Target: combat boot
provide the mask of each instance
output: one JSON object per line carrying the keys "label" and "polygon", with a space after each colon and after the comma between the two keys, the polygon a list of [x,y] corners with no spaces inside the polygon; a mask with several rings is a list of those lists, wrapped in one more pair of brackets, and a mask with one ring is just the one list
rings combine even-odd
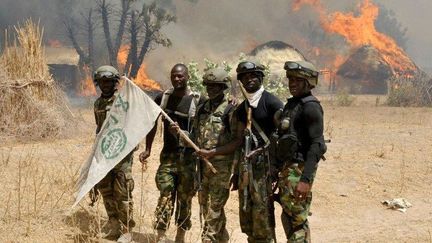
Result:
{"label": "combat boot", "polygon": [[165,232],[166,234],[165,230],[158,229],[157,232],[157,237],[156,242],[159,243],[165,243],[166,241],[166,236]]}
{"label": "combat boot", "polygon": [[178,243],[183,243],[185,242],[185,238],[186,230],[183,229],[179,227],[178,229],[177,227],[177,234],[176,232],[175,242]]}
{"label": "combat boot", "polygon": [[120,237],[121,233],[121,225],[118,219],[114,218],[111,218],[102,226],[101,231],[101,237],[107,239],[113,239],[117,240]]}

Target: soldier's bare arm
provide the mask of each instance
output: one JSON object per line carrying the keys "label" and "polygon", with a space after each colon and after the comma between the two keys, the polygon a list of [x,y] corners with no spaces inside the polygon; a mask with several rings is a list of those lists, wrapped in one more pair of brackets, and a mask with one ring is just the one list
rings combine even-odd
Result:
{"label": "soldier's bare arm", "polygon": [[149,156],[150,158],[151,152],[151,150],[154,139],[157,129],[157,121],[151,131],[147,134],[146,139],[146,147],[145,151],[144,151],[139,155],[139,159],[141,163],[144,163]]}

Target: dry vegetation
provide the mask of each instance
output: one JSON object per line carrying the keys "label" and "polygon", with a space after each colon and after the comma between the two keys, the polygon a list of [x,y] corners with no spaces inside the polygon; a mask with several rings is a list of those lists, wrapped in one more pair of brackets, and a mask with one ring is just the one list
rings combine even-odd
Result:
{"label": "dry vegetation", "polygon": [[0,95],[1,99],[0,106],[0,137],[5,137],[12,136],[18,138],[29,138],[34,139],[64,135],[64,131],[71,123],[73,116],[68,107],[66,99],[64,95],[49,73],[45,58],[44,50],[42,46],[42,31],[40,27],[29,19],[23,25],[15,27],[16,37],[11,45],[6,42],[5,49],[0,59],[0,63],[3,70],[0,71]]}
{"label": "dry vegetation", "polygon": [[[312,237],[315,242],[432,242],[432,192],[430,188],[432,181],[432,141],[432,108],[405,108],[376,106],[377,96],[356,96],[355,102],[349,107],[342,107],[330,103],[330,97],[321,97],[325,112],[325,133],[332,141],[328,146],[327,161],[321,162],[314,188],[314,197],[311,217]],[[94,208],[88,207],[89,199],[84,200],[75,208],[71,209],[75,184],[80,166],[89,154],[94,139],[94,123],[91,109],[81,110],[87,127],[83,135],[73,138],[27,143],[8,142],[0,144],[0,199],[0,242],[93,242],[101,240],[97,234],[106,217],[101,200]],[[139,223],[132,234],[136,242],[153,242],[155,234],[151,227],[153,213],[159,193],[154,182],[162,140],[160,132],[156,138],[148,170],[143,174],[136,155],[133,169],[135,182],[134,198],[135,206],[135,218]],[[238,219],[238,197],[236,192],[232,192],[226,210],[232,242],[245,242],[246,238],[240,231]],[[406,198],[414,206],[405,213],[389,210],[381,205],[381,201],[400,197]],[[199,242],[199,232],[198,201],[194,198],[192,217],[193,227],[187,235],[188,242]],[[279,219],[280,207],[276,205],[277,233],[279,242],[283,242],[284,236]],[[174,238],[175,232],[172,226],[168,233],[170,239]]]}

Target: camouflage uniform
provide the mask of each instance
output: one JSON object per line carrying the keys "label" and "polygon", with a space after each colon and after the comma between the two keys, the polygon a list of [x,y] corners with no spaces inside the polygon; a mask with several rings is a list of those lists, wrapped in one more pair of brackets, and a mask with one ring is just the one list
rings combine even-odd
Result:
{"label": "camouflage uniform", "polygon": [[[176,207],[175,214],[175,221],[176,225],[184,230],[189,230],[191,227],[191,218],[192,199],[195,194],[195,178],[196,174],[195,167],[195,157],[192,155],[193,149],[185,147],[180,142],[179,138],[174,137],[168,130],[169,126],[169,122],[164,119],[164,147],[161,152],[160,157],[160,164],[155,177],[156,184],[160,194],[155,212],[155,220],[153,225],[154,229],[166,231],[169,226],[171,217],[174,211],[174,206]],[[172,90],[168,90],[156,98],[155,100],[173,120],[178,122],[181,129],[186,130],[191,126],[193,117],[190,115],[195,113],[195,109],[191,109],[199,103],[200,97],[193,93],[189,92],[189,94],[173,102],[176,97],[171,96]]]}
{"label": "camouflage uniform", "polygon": [[[294,192],[300,180],[303,170],[303,165],[291,164],[290,166],[286,166],[279,174],[279,179],[278,184],[280,199],[280,203],[283,209],[281,217],[284,230],[287,236],[288,242],[310,242],[310,231],[308,221],[307,219],[309,212],[312,199],[312,191],[309,192],[306,198],[303,202],[298,202],[294,196]],[[310,183],[312,186],[313,180]]]}
{"label": "camouflage uniform", "polygon": [[253,176],[253,184],[249,184],[249,176],[247,168],[247,164],[244,160],[239,163],[239,204],[240,208],[239,215],[242,232],[248,235],[248,242],[273,242],[274,234],[274,227],[273,202],[269,200],[272,191],[271,184],[271,180],[269,176],[269,165],[265,155],[260,155],[259,157],[251,161]]}
{"label": "camouflage uniform", "polygon": [[[102,195],[107,214],[110,220],[115,219],[119,220],[124,226],[134,227],[135,223],[133,219],[133,208],[132,191],[134,187],[134,183],[131,172],[133,160],[133,152],[131,152],[108,173],[96,186],[96,188]],[[94,111],[97,127],[96,133],[99,133],[107,113],[110,109],[115,98],[115,96],[108,98],[104,98],[102,96],[96,100],[94,104]]]}
{"label": "camouflage uniform", "polygon": [[[201,183],[198,193],[201,212],[204,222],[202,236],[202,241],[221,242],[229,242],[229,235],[226,229],[226,217],[224,207],[229,197],[229,188],[232,166],[234,158],[234,153],[227,155],[219,155],[210,159],[210,161],[217,171],[215,175],[207,166],[201,167],[205,163],[201,163],[199,168],[202,176]],[[202,107],[198,109],[197,118],[194,124],[192,137],[199,148],[210,150],[225,145],[232,141],[235,132],[236,124],[232,117],[233,106],[224,98],[216,109],[212,109],[209,101],[205,102]]]}
{"label": "camouflage uniform", "polygon": [[284,68],[290,81],[289,82],[299,82],[304,80],[304,88],[309,84],[309,89],[304,89],[303,92],[295,93],[288,100],[279,119],[278,136],[276,148],[276,156],[281,163],[281,167],[278,183],[280,202],[283,209],[281,217],[284,229],[288,242],[311,242],[309,224],[307,219],[312,201],[312,191],[310,190],[305,196],[304,200],[297,200],[295,194],[297,187],[300,182],[308,184],[312,188],[319,161],[326,151],[323,133],[323,110],[318,100],[309,92],[318,84],[318,72],[314,65],[305,61],[293,62],[289,61],[285,63]]}
{"label": "camouflage uniform", "polygon": [[192,152],[183,153],[161,153],[160,158],[160,165],[156,174],[156,185],[160,192],[160,196],[158,202],[155,212],[155,217],[154,228],[160,230],[166,230],[169,226],[171,217],[174,211],[174,206],[176,206],[175,215],[175,222],[177,226],[187,230],[191,228],[191,215],[192,199],[195,193],[194,187],[195,169],[195,159],[192,155]]}
{"label": "camouflage uniform", "polygon": [[[253,92],[258,92],[263,89],[262,84],[264,76],[265,66],[257,62],[245,61],[239,63],[236,69],[237,77],[245,91],[246,100],[239,105],[237,112],[240,122],[246,125],[246,130],[251,139],[250,144],[244,144],[252,151],[259,149],[262,151],[247,161],[245,159],[245,150],[243,151],[242,160],[239,165],[239,195],[240,209],[239,213],[242,232],[248,235],[248,242],[258,243],[259,242],[275,242],[275,231],[274,208],[272,193],[272,182],[276,180],[273,171],[273,157],[268,148],[270,135],[277,128],[273,121],[275,113],[283,107],[283,103],[278,98],[267,91],[263,90],[257,103],[251,105],[247,96],[248,91],[243,82],[248,83],[251,78],[245,75],[249,73],[253,74],[253,78],[259,80],[259,87]],[[251,111],[251,121],[248,121],[248,111]]]}

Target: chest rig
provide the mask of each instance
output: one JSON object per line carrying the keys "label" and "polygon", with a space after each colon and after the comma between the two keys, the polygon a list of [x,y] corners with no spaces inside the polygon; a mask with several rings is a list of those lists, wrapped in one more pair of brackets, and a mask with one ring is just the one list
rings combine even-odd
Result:
{"label": "chest rig", "polygon": [[109,111],[110,110],[115,98],[115,95],[111,96],[113,97],[107,98],[101,97],[96,100],[94,107],[94,112],[97,126],[96,133],[100,133],[99,132],[106,118],[106,116]]}
{"label": "chest rig", "polygon": [[213,111],[209,100],[205,102],[202,106],[199,106],[195,124],[194,127],[196,135],[196,139],[199,147],[207,149],[212,149],[217,147],[222,146],[230,142],[232,138],[232,134],[229,122],[229,116],[234,107],[225,99],[224,99],[220,105]]}
{"label": "chest rig", "polygon": [[294,102],[293,98],[288,99],[288,103],[284,107],[276,134],[274,138],[276,144],[275,149],[276,158],[280,161],[287,162],[285,161],[294,162],[300,162],[302,156],[298,154],[302,145],[295,127],[295,125],[301,118],[301,114],[303,110],[303,106],[307,103],[311,102],[315,102],[319,103],[318,99],[313,96],[307,96],[302,98],[294,105],[291,103]]}

